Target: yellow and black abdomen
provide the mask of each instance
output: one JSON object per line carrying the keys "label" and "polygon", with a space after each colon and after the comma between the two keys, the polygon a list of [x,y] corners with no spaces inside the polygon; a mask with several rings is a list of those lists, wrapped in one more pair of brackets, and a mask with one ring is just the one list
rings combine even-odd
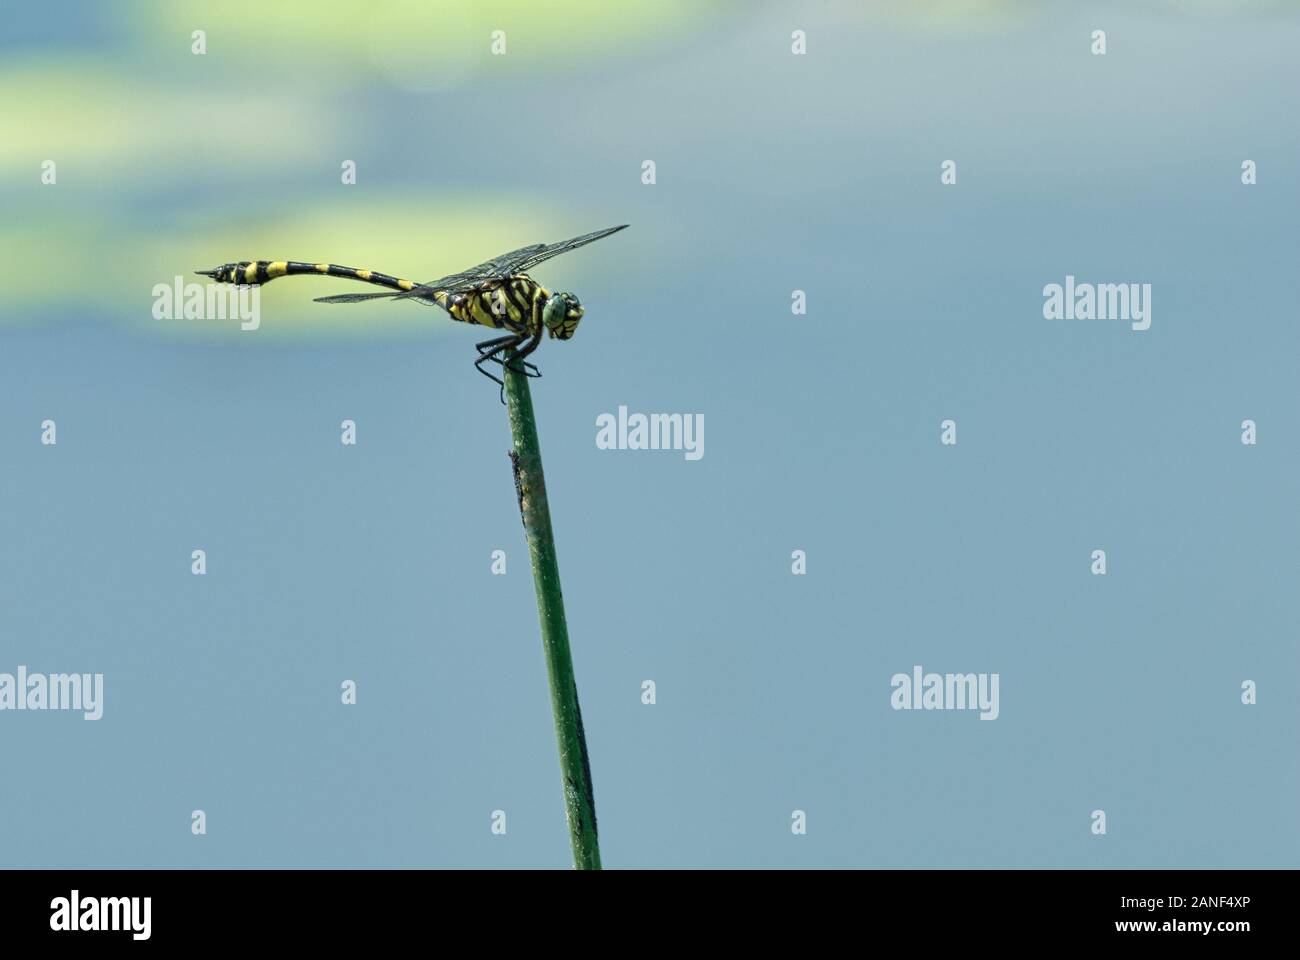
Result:
{"label": "yellow and black abdomen", "polygon": [[331,276],[355,279],[405,292],[417,286],[414,282],[374,271],[326,263],[309,263],[293,261],[266,261],[258,260],[233,264],[220,269],[215,279],[236,284],[263,284],[282,276],[303,275]]}

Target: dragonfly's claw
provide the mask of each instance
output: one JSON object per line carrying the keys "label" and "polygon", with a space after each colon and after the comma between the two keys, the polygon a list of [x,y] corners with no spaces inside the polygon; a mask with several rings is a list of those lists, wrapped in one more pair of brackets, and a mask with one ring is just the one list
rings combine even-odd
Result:
{"label": "dragonfly's claw", "polygon": [[[526,376],[532,378],[540,378],[541,374],[538,368],[534,365],[526,361],[517,361],[522,365],[522,369],[512,361],[508,365],[512,371],[522,373]],[[504,362],[502,366],[508,366]]]}
{"label": "dragonfly's claw", "polygon": [[521,358],[536,347],[536,339],[524,347],[520,354],[504,358],[502,354],[518,345],[523,339],[523,335],[511,335],[481,342],[475,345],[479,355],[474,365],[479,372],[498,384],[501,404],[505,405],[504,388],[504,381],[482,367],[486,362],[490,361],[530,378],[541,377],[540,370],[533,364]]}

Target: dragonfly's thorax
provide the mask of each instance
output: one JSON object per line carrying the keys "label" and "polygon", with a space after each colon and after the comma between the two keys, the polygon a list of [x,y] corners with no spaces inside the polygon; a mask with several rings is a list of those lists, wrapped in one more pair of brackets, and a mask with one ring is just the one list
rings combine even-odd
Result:
{"label": "dragonfly's thorax", "polygon": [[484,282],[475,290],[439,294],[436,299],[456,320],[488,327],[501,328],[532,334],[540,333],[544,306],[551,294],[524,273],[506,278]]}

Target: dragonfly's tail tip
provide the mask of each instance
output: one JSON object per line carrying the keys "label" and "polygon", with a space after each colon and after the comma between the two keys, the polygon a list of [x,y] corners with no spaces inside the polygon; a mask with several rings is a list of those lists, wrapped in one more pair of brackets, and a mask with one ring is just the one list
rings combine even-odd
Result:
{"label": "dragonfly's tail tip", "polygon": [[217,272],[214,268],[213,270],[203,271],[195,271],[195,274],[205,276],[212,278],[216,278]]}

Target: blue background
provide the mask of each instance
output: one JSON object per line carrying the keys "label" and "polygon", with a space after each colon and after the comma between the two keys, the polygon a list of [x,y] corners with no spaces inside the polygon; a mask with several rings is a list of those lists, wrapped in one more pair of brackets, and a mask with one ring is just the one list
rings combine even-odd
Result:
{"label": "blue background", "polygon": [[[663,19],[622,34],[574,0],[541,25],[509,3],[406,38],[414,52],[457,49],[460,72],[399,82],[366,64],[352,18],[305,40],[282,22],[237,35],[238,9],[44,4],[8,10],[0,96],[46,105],[0,137],[0,244],[14,290],[0,310],[0,672],[103,672],[104,719],[54,712],[0,712],[0,863],[23,867],[565,867],[570,860],[544,665],[497,391],[471,368],[473,332],[416,306],[316,307],[344,281],[286,279],[262,293],[262,329],[151,318],[151,285],[235,258],[325,259],[428,279],[521,245],[628,221],[633,228],[536,270],[543,284],[580,293],[588,314],[572,343],[544,342],[534,387],[607,867],[1279,867],[1297,865],[1297,568],[1296,239],[1300,10],[1237,3],[665,4]],[[912,669],[1001,674],[1001,716],[890,710],[890,677]],[[1082,281],[1152,283],[1152,325],[1043,319],[1041,287],[1070,273]],[[705,455],[597,450],[594,418],[618,409],[704,414]],[[511,52],[493,59],[487,32],[506,29]],[[208,54],[190,54],[190,27],[207,27]],[[58,446],[38,442],[44,418],[58,421]],[[790,55],[791,30],[807,30],[808,55]],[[358,445],[339,444],[341,420],[357,421]],[[958,185],[939,185],[944,159],[958,161]],[[793,549],[808,551],[808,575],[790,575]],[[208,551],[208,575],[190,575],[194,548]],[[357,161],[357,185],[339,184],[341,160]],[[958,422],[957,446],[938,443],[945,418]],[[808,835],[791,835],[791,810],[807,811]],[[1242,160],[1258,163],[1259,185],[1240,184]],[[1258,446],[1240,444],[1245,418],[1259,423]],[[38,180],[46,158],[59,161],[57,186]],[[507,836],[489,832],[492,810],[508,812]],[[807,290],[808,315],[791,315],[793,289]],[[193,809],[207,812],[208,835],[190,835]],[[339,704],[345,679],[358,682],[358,705]],[[490,575],[494,549],[507,551],[508,575]],[[1096,28],[1108,31],[1107,56],[1089,53]],[[1106,810],[1108,835],[1090,833],[1092,810]],[[1240,704],[1245,679],[1259,683],[1258,705]],[[1108,575],[1088,571],[1096,548],[1107,550]],[[641,704],[642,680],[657,682],[658,704]]]}

